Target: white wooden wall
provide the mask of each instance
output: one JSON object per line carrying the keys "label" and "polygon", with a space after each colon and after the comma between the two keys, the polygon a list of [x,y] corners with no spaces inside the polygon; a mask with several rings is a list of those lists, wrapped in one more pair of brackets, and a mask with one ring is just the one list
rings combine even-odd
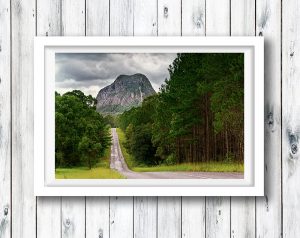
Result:
{"label": "white wooden wall", "polygon": [[[299,166],[300,118],[300,2],[296,0],[121,0],[11,0],[0,0],[0,238],[54,238],[58,237],[141,238],[248,237],[272,238],[277,237],[293,238],[300,237],[300,170]],[[78,197],[73,198],[61,197],[35,198],[33,193],[33,40],[34,35],[43,36],[90,36],[149,35],[156,36],[179,35],[215,36],[222,35],[263,35],[265,40],[265,196],[260,198],[200,197]]]}

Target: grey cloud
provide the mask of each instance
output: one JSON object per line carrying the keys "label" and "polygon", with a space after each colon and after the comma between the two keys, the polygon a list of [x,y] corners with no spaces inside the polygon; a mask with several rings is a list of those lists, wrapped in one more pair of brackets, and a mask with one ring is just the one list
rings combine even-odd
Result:
{"label": "grey cloud", "polygon": [[[157,91],[160,86],[168,76],[168,67],[173,61],[177,54],[142,54],[138,53],[134,54],[129,53],[127,54],[123,53],[121,54],[114,53],[110,54],[98,53],[56,53],[56,90],[62,92],[68,89],[81,89],[86,93],[89,91],[94,96],[96,96],[97,92],[93,90],[97,90],[109,85],[119,74],[129,74],[142,73],[146,75],[152,83],[155,90]],[[87,90],[92,88],[94,89],[92,90]]]}

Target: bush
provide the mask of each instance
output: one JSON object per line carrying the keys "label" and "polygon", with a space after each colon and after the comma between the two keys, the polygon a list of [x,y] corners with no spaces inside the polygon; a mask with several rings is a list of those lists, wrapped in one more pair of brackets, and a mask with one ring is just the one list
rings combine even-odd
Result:
{"label": "bush", "polygon": [[172,154],[168,156],[167,157],[164,162],[166,165],[175,165],[177,162],[176,157]]}

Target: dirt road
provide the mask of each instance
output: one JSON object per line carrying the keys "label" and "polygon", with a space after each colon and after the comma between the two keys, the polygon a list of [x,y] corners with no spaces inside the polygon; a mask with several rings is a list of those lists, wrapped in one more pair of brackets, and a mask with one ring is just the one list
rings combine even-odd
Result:
{"label": "dirt road", "polygon": [[127,178],[130,179],[243,179],[243,173],[237,173],[203,172],[135,172],[129,169],[126,163],[122,154],[117,133],[116,128],[112,128],[112,141],[113,143],[111,147],[111,156],[110,167],[116,170]]}

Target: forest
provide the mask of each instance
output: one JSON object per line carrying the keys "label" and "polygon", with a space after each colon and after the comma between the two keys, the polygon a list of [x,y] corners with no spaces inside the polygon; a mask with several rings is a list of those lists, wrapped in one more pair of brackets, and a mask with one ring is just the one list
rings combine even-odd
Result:
{"label": "forest", "polygon": [[244,153],[244,55],[240,53],[180,53],[169,67],[170,78],[162,85],[158,93],[145,99],[141,106],[130,109],[119,116],[117,121],[120,128],[125,132],[126,140],[125,146],[129,153],[133,155],[136,164],[149,166],[163,164],[170,165],[184,163],[213,162],[219,161],[226,162],[243,163]]}
{"label": "forest", "polygon": [[75,90],[61,95],[56,92],[55,95],[55,167],[73,167],[84,166],[90,169],[98,163],[100,158],[104,156],[105,150],[110,147],[111,143],[110,128],[108,125],[107,120],[100,114],[96,110],[96,100],[91,96],[85,96],[84,93],[78,90]]}

